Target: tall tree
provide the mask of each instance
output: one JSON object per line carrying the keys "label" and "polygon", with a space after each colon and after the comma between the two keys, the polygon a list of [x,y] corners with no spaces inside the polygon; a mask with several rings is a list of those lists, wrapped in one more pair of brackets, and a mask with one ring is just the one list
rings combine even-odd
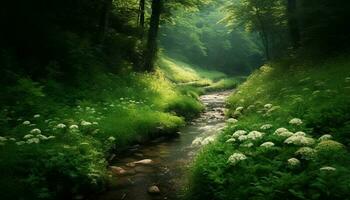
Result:
{"label": "tall tree", "polygon": [[163,0],[152,0],[152,12],[150,22],[150,27],[148,32],[148,36],[146,48],[146,53],[145,57],[144,70],[149,71],[153,71],[154,69],[154,63],[156,59],[157,49],[157,38],[159,30],[160,18],[162,12],[163,4]]}
{"label": "tall tree", "polygon": [[290,36],[292,44],[295,49],[299,47],[300,43],[300,33],[297,16],[297,0],[287,0],[287,9],[288,23]]}
{"label": "tall tree", "polygon": [[105,39],[106,33],[109,25],[109,21],[111,9],[113,4],[113,0],[104,0],[103,5],[103,7],[100,20],[99,30],[99,34],[98,39],[100,44],[103,44]]}
{"label": "tall tree", "polygon": [[139,25],[143,30],[145,23],[145,0],[140,0],[139,3]]}

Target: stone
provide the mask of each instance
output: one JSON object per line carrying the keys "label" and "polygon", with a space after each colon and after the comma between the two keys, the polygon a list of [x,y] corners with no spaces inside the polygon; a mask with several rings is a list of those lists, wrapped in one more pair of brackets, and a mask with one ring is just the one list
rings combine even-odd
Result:
{"label": "stone", "polygon": [[117,175],[124,175],[128,172],[126,170],[120,167],[114,166],[110,166],[110,170],[113,171],[111,172]]}
{"label": "stone", "polygon": [[144,160],[135,161],[134,164],[146,164],[144,165],[148,164],[152,164],[153,162],[153,160],[149,159],[142,159]]}
{"label": "stone", "polygon": [[148,193],[153,194],[159,194],[160,193],[160,189],[156,186],[150,186],[148,189]]}

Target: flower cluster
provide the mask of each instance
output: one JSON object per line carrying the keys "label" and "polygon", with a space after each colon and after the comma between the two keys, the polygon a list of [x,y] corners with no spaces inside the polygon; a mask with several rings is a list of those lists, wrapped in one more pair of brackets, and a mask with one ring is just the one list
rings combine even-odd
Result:
{"label": "flower cluster", "polygon": [[272,128],[274,126],[270,124],[264,124],[266,125],[263,125],[259,128],[262,130],[267,130]]}
{"label": "flower cluster", "polygon": [[274,133],[275,135],[286,138],[289,137],[293,136],[294,133],[290,132],[288,129],[281,127],[283,128],[278,128]]}
{"label": "flower cluster", "polygon": [[295,134],[291,136],[284,141],[284,143],[288,144],[292,144],[300,146],[309,146],[314,144],[315,142],[316,141],[312,138],[304,136],[306,135],[296,133]]}
{"label": "flower cluster", "polygon": [[317,140],[322,141],[331,140],[333,138],[332,135],[328,134],[326,134],[322,136]]}
{"label": "flower cluster", "polygon": [[301,119],[297,118],[294,118],[290,120],[289,123],[290,124],[294,125],[298,125],[298,126],[304,123],[303,122]]}
{"label": "flower cluster", "polygon": [[295,167],[300,165],[300,161],[298,159],[294,158],[290,158],[289,160],[288,158],[288,165],[291,167]]}
{"label": "flower cluster", "polygon": [[248,134],[247,133],[247,131],[243,130],[238,130],[234,132],[232,136],[234,138],[238,138],[240,136]]}
{"label": "flower cluster", "polygon": [[262,147],[266,147],[267,148],[275,146],[276,145],[272,142],[266,142],[260,145]]}
{"label": "flower cluster", "polygon": [[313,159],[316,155],[317,153],[317,151],[309,147],[302,147],[298,149],[295,153],[295,155],[300,156],[302,159],[309,160]]}
{"label": "flower cluster", "polygon": [[238,122],[238,120],[233,118],[230,118],[225,122],[233,124]]}
{"label": "flower cluster", "polygon": [[232,154],[228,159],[228,162],[229,164],[234,166],[235,165],[239,163],[239,162],[247,159],[247,158],[244,154],[240,153],[236,153]]}
{"label": "flower cluster", "polygon": [[262,138],[264,135],[264,133],[257,131],[251,131],[247,136],[248,139],[255,140]]}

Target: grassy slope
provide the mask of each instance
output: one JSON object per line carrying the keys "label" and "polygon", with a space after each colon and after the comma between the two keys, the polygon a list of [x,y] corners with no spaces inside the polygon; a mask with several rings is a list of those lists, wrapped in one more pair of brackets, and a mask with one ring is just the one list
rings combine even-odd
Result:
{"label": "grassy slope", "polygon": [[197,87],[203,88],[206,91],[222,90],[234,88],[238,84],[239,80],[238,78],[231,78],[222,72],[202,69],[177,60],[172,59],[166,56],[162,55],[159,60],[158,64],[163,72],[168,79],[175,83],[182,86]]}
{"label": "grassy slope", "polygon": [[[135,142],[142,141],[150,137],[175,133],[177,129],[185,124],[184,118],[193,117],[201,111],[203,107],[196,98],[196,93],[191,90],[194,95],[188,95],[189,90],[181,90],[166,78],[160,70],[152,74],[133,73],[120,75],[97,73],[91,83],[81,83],[79,87],[69,88],[52,81],[45,84],[36,83],[26,78],[19,79],[17,85],[4,89],[19,96],[16,106],[4,106],[0,113],[1,124],[0,153],[0,169],[2,173],[0,181],[0,199],[17,199],[25,196],[25,199],[52,198],[65,198],[64,196],[92,189],[100,189],[106,179],[106,159],[113,148],[119,150]],[[73,125],[78,125],[77,129],[69,128]],[[23,121],[31,121],[26,126]],[[58,124],[64,124],[62,128]],[[50,135],[52,139],[47,139]]]}
{"label": "grassy slope", "polygon": [[[350,146],[350,72],[348,68],[350,64],[349,58],[338,58],[324,63],[310,63],[290,65],[289,63],[283,62],[265,66],[251,75],[247,81],[239,87],[237,92],[228,99],[229,115],[238,118],[238,123],[228,125],[219,138],[217,142],[205,148],[198,157],[192,169],[188,198],[192,200],[199,199],[261,199],[348,199],[350,192],[350,155],[348,150]],[[302,131],[306,133],[308,138],[314,139],[314,144],[308,139],[309,144],[296,145],[284,143],[286,137],[274,135],[275,130],[281,127],[286,128],[292,132]],[[235,142],[227,142],[236,130],[244,130],[248,132],[256,130],[265,133],[264,137],[254,140],[241,138],[241,142],[237,137]],[[244,153],[248,159],[233,164],[228,162],[228,158],[234,153]],[[293,118],[299,118],[304,122],[300,125],[293,125],[288,122]],[[330,140],[321,142],[318,138],[325,134],[329,134],[334,138]],[[288,159],[295,157],[301,162],[295,166],[288,163]],[[273,142],[276,146],[268,148],[259,146],[265,142]],[[302,153],[296,153],[303,145],[311,148]],[[262,130],[260,126],[270,123],[273,128]],[[243,111],[237,112],[236,108],[243,106]],[[326,166],[335,167],[335,172],[331,168],[321,169]]]}

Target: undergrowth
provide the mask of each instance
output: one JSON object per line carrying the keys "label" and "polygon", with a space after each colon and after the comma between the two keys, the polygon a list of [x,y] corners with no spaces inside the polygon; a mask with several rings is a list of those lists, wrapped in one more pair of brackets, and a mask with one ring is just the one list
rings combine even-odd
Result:
{"label": "undergrowth", "polygon": [[350,83],[349,58],[345,57],[327,61],[323,63],[315,62],[305,62],[285,61],[277,62],[264,66],[251,75],[245,83],[239,86],[237,90],[228,100],[229,111],[227,116],[239,120],[230,119],[227,126],[220,135],[217,141],[205,147],[196,160],[192,167],[187,198],[192,200],[201,199],[219,200],[240,199],[348,199],[350,192],[350,155],[349,151],[350,115]]}

